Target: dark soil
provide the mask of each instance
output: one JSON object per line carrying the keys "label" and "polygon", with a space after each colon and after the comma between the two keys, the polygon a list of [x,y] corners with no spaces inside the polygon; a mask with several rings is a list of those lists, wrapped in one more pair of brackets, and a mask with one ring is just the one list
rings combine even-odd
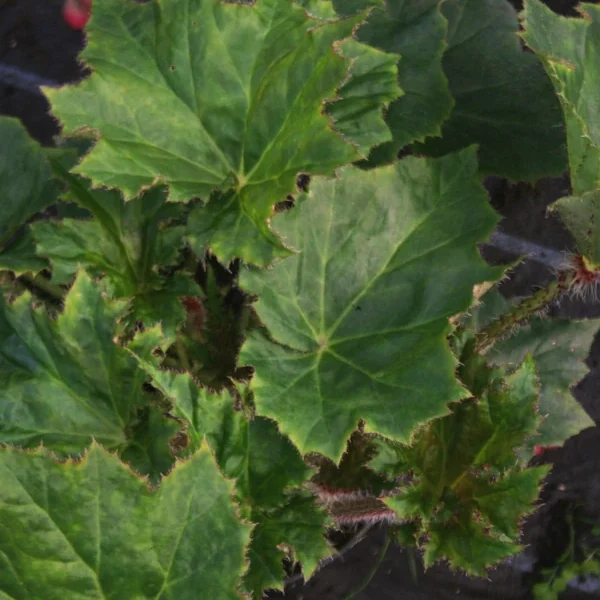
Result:
{"label": "dark soil", "polygon": [[[568,441],[562,449],[549,452],[543,459],[555,464],[543,491],[541,507],[524,525],[524,538],[527,548],[522,556],[502,565],[486,579],[475,580],[451,573],[443,566],[437,566],[424,573],[418,556],[398,547],[391,548],[377,573],[366,590],[353,596],[354,600],[427,599],[525,599],[531,597],[530,589],[535,576],[531,570],[553,565],[566,546],[568,530],[565,519],[570,510],[575,510],[579,524],[589,519],[600,525],[600,339],[596,339],[588,363],[591,372],[574,388],[574,394],[596,422],[597,427],[586,430]],[[63,0],[0,0],[0,64],[18,68],[59,83],[77,81],[84,73],[75,56],[83,43],[83,36],[65,26],[60,11]],[[500,226],[503,231],[561,251],[572,249],[572,239],[558,218],[547,213],[547,207],[569,190],[568,178],[542,180],[536,186],[512,185],[501,179],[491,178],[486,182],[492,203],[504,218]],[[296,584],[289,587],[284,597],[296,600],[341,600],[362,585],[375,563],[384,535],[383,529],[376,529],[355,547],[322,569],[306,585]],[[49,146],[58,130],[58,124],[48,113],[48,105],[43,96],[31,86],[2,82],[0,76],[0,113],[20,118],[34,138]],[[518,266],[502,289],[506,295],[520,295],[548,282],[554,276],[549,268],[527,260]],[[600,316],[600,304],[592,305],[581,301],[565,300],[551,310],[555,315],[580,319]],[[516,257],[486,246],[482,252],[491,262],[510,262]],[[545,0],[553,9],[564,14],[573,15],[574,0]],[[561,597],[566,599],[591,598],[587,593],[570,590]],[[577,535],[585,535],[590,526],[578,524]],[[522,7],[518,0],[512,0],[518,10]]]}

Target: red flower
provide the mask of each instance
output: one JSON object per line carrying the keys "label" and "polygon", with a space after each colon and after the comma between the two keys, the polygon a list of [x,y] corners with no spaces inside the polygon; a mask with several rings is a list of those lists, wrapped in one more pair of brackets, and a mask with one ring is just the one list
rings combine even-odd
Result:
{"label": "red flower", "polygon": [[91,12],[92,0],[66,0],[66,1],[63,7],[63,17],[67,24],[73,29],[80,30],[84,28],[90,17]]}

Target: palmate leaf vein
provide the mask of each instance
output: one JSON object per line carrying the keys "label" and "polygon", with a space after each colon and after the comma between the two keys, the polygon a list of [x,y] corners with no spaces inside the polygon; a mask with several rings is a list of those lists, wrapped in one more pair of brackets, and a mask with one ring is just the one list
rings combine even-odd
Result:
{"label": "palmate leaf vein", "polygon": [[[231,172],[236,172],[230,163],[215,140],[205,127],[196,110],[195,115],[190,108],[177,94],[170,85],[153,57],[149,54],[147,50],[141,46],[138,40],[130,34],[124,22],[119,18],[119,22],[123,27],[125,34],[124,39],[128,42],[134,40],[138,48],[142,49],[151,63],[155,66],[157,71],[165,85],[165,88],[169,90],[175,99],[177,103],[183,104],[187,110],[194,115],[202,127],[203,131],[220,158]],[[102,28],[97,29],[112,36],[114,32],[109,32]],[[117,63],[109,63],[114,67],[122,67]],[[194,96],[196,93],[196,88],[194,85]],[[160,86],[147,82],[149,85]],[[200,166],[195,163],[191,163],[196,166]],[[93,60],[98,61],[97,57]]]}
{"label": "palmate leaf vein", "polygon": [[[0,557],[4,558],[3,563],[8,565],[13,576],[17,581],[26,594],[26,596],[30,596],[28,589],[24,582],[19,575],[14,566],[12,562],[6,554],[0,549]],[[2,592],[7,600],[19,600],[14,597],[9,595],[5,592]]]}
{"label": "palmate leaf vein", "polygon": [[[311,77],[307,82],[305,86],[301,87],[293,103],[288,110],[286,116],[280,125],[276,133],[269,142],[262,152],[259,159],[250,172],[245,177],[249,182],[265,158],[269,153],[271,149],[280,138],[290,120],[296,117],[296,108],[308,85],[315,77],[329,60],[329,56],[325,53],[322,58],[312,71]],[[275,65],[284,60],[291,52],[283,55],[279,61],[274,61],[269,67],[268,72]],[[281,177],[275,177],[272,179],[276,180]],[[283,171],[287,174],[287,169]]]}
{"label": "palmate leaf vein", "polygon": [[53,518],[49,511],[40,506],[26,488],[21,483],[12,471],[8,471],[19,487],[27,496],[31,500],[31,504],[37,507],[52,523],[56,529],[61,535],[64,540],[71,549],[73,553],[90,571],[100,597],[104,600],[109,600],[105,595],[99,580],[98,574],[94,570],[78,552],[72,543]]}
{"label": "palmate leaf vein", "polygon": [[[194,498],[194,494],[190,493],[187,500],[186,508],[184,517],[182,521],[182,526],[172,552],[168,567],[165,572],[163,584],[156,596],[157,600],[159,599],[166,588],[169,581],[170,572],[172,570],[176,555],[182,540],[184,532],[190,523],[189,518],[192,502]],[[196,515],[195,520],[205,513],[201,513],[200,515]]]}

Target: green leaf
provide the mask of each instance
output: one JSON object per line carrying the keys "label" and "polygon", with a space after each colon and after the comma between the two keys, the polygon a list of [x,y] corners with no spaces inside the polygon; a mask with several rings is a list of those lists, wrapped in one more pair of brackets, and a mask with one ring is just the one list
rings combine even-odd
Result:
{"label": "green leaf", "polygon": [[41,146],[29,136],[28,132],[18,119],[8,117],[0,117],[0,182],[0,196],[2,200],[2,221],[0,225],[0,241],[5,242],[5,237],[13,232],[17,228],[25,224],[30,217],[45,208],[55,200],[52,192],[57,191],[49,182],[51,175],[51,170]]}
{"label": "green leaf", "polygon": [[248,504],[265,507],[274,507],[282,502],[284,490],[290,486],[298,486],[306,480],[311,471],[304,462],[295,447],[278,432],[276,424],[269,419],[258,417],[248,421],[244,414],[235,410],[232,396],[227,392],[217,395],[197,385],[188,373],[178,374],[159,368],[157,360],[149,357],[147,349],[158,345],[161,339],[159,328],[138,335],[128,347],[143,368],[151,377],[151,383],[172,402],[171,414],[188,421],[187,432],[190,439],[189,451],[195,451],[202,443],[204,436],[208,439],[222,472],[228,477],[237,479],[236,489],[240,499]]}
{"label": "green leaf", "polygon": [[337,16],[336,12],[330,0],[296,0],[297,4],[305,8],[305,9],[309,15],[319,19],[328,20],[336,20]]}
{"label": "green leaf", "polygon": [[323,512],[315,508],[313,498],[299,495],[291,499],[288,504],[274,511],[252,515],[252,520],[258,522],[253,534],[248,553],[250,567],[244,578],[244,587],[251,592],[254,600],[260,600],[264,589],[270,588],[282,590],[284,575],[282,559],[286,556],[281,547],[292,549],[290,553],[293,558],[301,562],[305,579],[309,579],[317,568],[319,560],[332,554],[324,536],[326,518]]}
{"label": "green leaf", "polygon": [[108,302],[86,273],[81,273],[67,296],[64,312],[53,322],[40,310],[32,310],[30,296],[23,295],[11,305],[0,303],[0,397],[2,409],[0,421],[0,442],[33,448],[40,443],[58,453],[80,453],[93,438],[112,450],[127,446],[125,431],[135,408],[148,404],[142,392],[142,385],[147,377],[125,350],[113,342],[116,322],[126,311],[126,302]]}
{"label": "green leaf", "polygon": [[202,597],[217,600],[238,600],[236,588],[244,567],[244,551],[252,527],[237,520],[231,499],[232,485],[221,477],[208,448],[201,449],[185,463],[179,463],[157,491],[149,491],[145,482],[135,476],[115,457],[94,444],[80,463],[57,463],[42,450],[28,454],[7,448],[0,452],[0,519],[3,524],[0,534],[0,595],[17,600],[65,600],[119,598],[190,600]]}
{"label": "green leaf", "polygon": [[175,437],[181,430],[181,423],[172,418],[166,416],[164,410],[157,406],[148,406],[139,410],[129,426],[128,434],[129,442],[128,446],[120,451],[120,458],[130,465],[136,472],[147,475],[151,483],[158,484],[163,476],[170,472],[174,465],[175,460],[171,447]]}
{"label": "green leaf", "polygon": [[43,269],[48,267],[47,261],[37,256],[36,251],[36,244],[29,228],[27,228],[22,235],[18,237],[5,248],[0,251],[0,270],[9,270],[14,272],[17,276],[27,272],[37,273]]}
{"label": "green leaf", "polygon": [[[571,393],[572,386],[583,378],[588,371],[584,362],[588,355],[595,334],[600,326],[600,320],[577,321],[561,319],[532,318],[528,323],[522,325],[508,337],[495,343],[486,355],[487,360],[494,365],[512,367],[520,364],[526,355],[530,355],[534,360],[541,387],[538,410],[543,419],[537,436],[527,441],[528,451],[536,444],[543,446],[562,445],[568,438],[593,425],[593,421]],[[479,331],[512,307],[511,303],[496,290],[491,290],[483,296],[479,305],[474,309],[466,325]]]}
{"label": "green leaf", "polygon": [[355,431],[350,438],[339,465],[328,459],[319,455],[309,457],[311,464],[315,464],[319,469],[318,473],[312,478],[311,482],[328,490],[368,491],[371,495],[378,496],[385,489],[391,489],[392,485],[387,481],[383,475],[371,469],[371,461],[375,459],[379,448],[378,444],[379,438],[374,438]]}
{"label": "green leaf", "polygon": [[173,226],[172,221],[180,215],[180,206],[166,203],[165,188],[154,188],[130,202],[125,202],[117,191],[91,190],[81,178],[63,172],[63,179],[70,185],[70,193],[79,205],[89,210],[93,218],[88,220],[66,218],[59,222],[43,221],[31,225],[37,244],[37,254],[49,258],[52,265],[53,281],[67,283],[80,266],[95,276],[105,276],[104,282],[111,296],[117,298],[135,298],[128,321],[140,320],[149,328],[164,318],[163,331],[171,339],[186,315],[179,301],[181,295],[202,295],[201,288],[189,280],[185,290],[181,290],[181,285],[165,284],[165,280],[157,271],[157,267],[173,264],[176,260],[183,243],[184,226]]}
{"label": "green leaf", "polygon": [[353,15],[368,8],[383,5],[385,0],[331,0],[337,14],[344,16]]}
{"label": "green leaf", "polygon": [[594,422],[573,396],[571,390],[572,386],[586,375],[587,371],[584,361],[587,357],[595,334],[600,326],[600,320],[579,321],[555,320],[547,320],[536,318],[519,328],[517,332],[508,338],[497,342],[487,355],[489,360],[498,365],[517,365],[527,353],[534,358],[541,385],[541,393],[538,410],[543,419],[537,436],[528,442],[530,449],[534,443],[542,446],[561,445],[570,437],[589,427],[594,426]]}
{"label": "green leaf", "polygon": [[472,352],[472,340],[462,353],[459,375],[476,397],[454,405],[451,414],[435,420],[417,431],[410,446],[404,446],[385,439],[378,440],[380,456],[370,463],[370,467],[382,469],[393,479],[404,481],[399,494],[385,499],[385,504],[395,511],[400,519],[411,519],[428,539],[425,545],[425,558],[428,565],[442,558],[448,558],[452,567],[477,575],[502,558],[518,550],[519,520],[531,511],[547,468],[521,470],[515,452],[536,429],[538,420],[535,409],[538,393],[537,379],[533,360],[528,356],[516,372],[505,378],[502,370],[489,368],[481,357]]}
{"label": "green leaf", "polygon": [[505,477],[491,483],[483,482],[477,487],[474,493],[474,498],[479,510],[488,521],[503,534],[513,538],[519,535],[519,520],[534,509],[533,504],[538,496],[541,480],[547,475],[551,468],[548,464],[544,466],[509,472]]}
{"label": "green leaf", "polygon": [[535,411],[538,389],[535,367],[531,358],[527,358],[519,369],[512,375],[503,380],[501,371],[487,369],[482,363],[478,368],[488,380],[485,388],[476,395],[478,401],[468,400],[457,405],[451,414],[436,420],[415,434],[415,438],[410,448],[406,450],[402,462],[411,468],[417,470],[418,475],[436,497],[440,496],[446,487],[454,488],[469,475],[472,468],[486,466],[501,471],[515,464],[514,449],[522,445],[525,438],[536,430],[538,419]]}
{"label": "green leaf", "polygon": [[129,348],[152,378],[152,382],[172,403],[170,413],[187,421],[187,434],[190,440],[185,453],[192,452],[202,444],[204,436],[208,440],[220,469],[227,477],[235,479],[236,497],[253,522],[257,523],[248,554],[250,565],[245,581],[248,590],[260,599],[263,588],[272,587],[281,588],[283,581],[282,553],[279,547],[284,542],[303,564],[305,576],[309,577],[320,558],[329,552],[324,537],[324,514],[313,506],[314,498],[300,499],[287,499],[286,492],[300,486],[313,471],[307,466],[294,446],[278,432],[276,424],[269,419],[258,417],[248,421],[244,414],[235,410],[232,398],[227,391],[218,396],[197,385],[189,374],[175,374],[158,368],[155,361],[147,359],[147,349],[158,344],[161,332],[157,329],[137,335]]}
{"label": "green leaf", "polygon": [[557,15],[536,0],[526,1],[524,38],[529,47],[540,56],[561,101],[566,121],[570,172],[573,197],[563,198],[553,205],[574,235],[580,251],[596,266],[600,264],[600,133],[598,122],[598,106],[594,99],[600,97],[600,10],[598,6],[584,3],[579,6],[585,18],[567,19]]}
{"label": "green leaf", "polygon": [[177,373],[160,368],[158,359],[149,355],[148,349],[160,347],[162,340],[162,333],[160,327],[155,327],[136,336],[128,346],[131,355],[150,378],[152,385],[162,393],[172,405],[171,414],[186,421],[188,425],[186,431],[189,441],[186,452],[192,452],[201,446],[205,435],[210,432],[219,430],[222,425],[222,418],[223,412],[233,405],[228,391],[218,395],[197,384],[189,373]]}
{"label": "green leaf", "polygon": [[294,210],[276,217],[277,232],[299,253],[265,271],[245,271],[239,285],[260,298],[255,308],[273,339],[260,332],[251,333],[242,349],[240,363],[253,365],[256,371],[252,383],[258,413],[276,419],[282,433],[288,435],[301,452],[316,451],[339,461],[349,437],[361,418],[366,420],[367,428],[405,442],[416,425],[446,412],[446,402],[464,397],[465,391],[454,378],[455,360],[447,345],[448,317],[470,306],[473,283],[500,275],[481,260],[475,244],[487,238],[497,220],[480,185],[474,149],[438,161],[413,159],[368,172],[346,167],[335,181],[312,180],[309,193]]}
{"label": "green leaf", "polygon": [[562,174],[566,167],[564,126],[559,102],[538,58],[522,50],[517,34],[518,23],[514,9],[504,0],[445,0],[441,6],[442,13],[448,21],[447,48],[443,58],[443,66],[455,104],[450,120],[443,126],[441,139],[429,139],[423,144],[415,144],[415,152],[439,156],[474,143],[480,144],[481,173],[500,175],[516,181],[534,182],[542,176]]}
{"label": "green leaf", "polygon": [[[95,185],[118,187],[130,198],[159,178],[170,186],[171,200],[184,201],[200,195],[204,200],[218,190],[205,210],[199,207],[190,223],[189,238],[199,255],[207,244],[223,263],[237,256],[261,265],[289,253],[268,227],[272,206],[294,191],[297,173],[330,174],[338,167],[361,157],[356,148],[332,130],[330,119],[323,112],[324,99],[333,98],[346,77],[349,64],[334,50],[333,43],[350,37],[361,15],[332,23],[311,19],[303,8],[288,1],[264,0],[252,6],[209,0],[144,4],[107,0],[96,7],[86,30],[89,42],[81,56],[94,72],[85,82],[60,90],[46,90],[55,111],[70,131],[88,127],[102,134],[96,145],[75,170],[91,178]],[[372,103],[381,101],[378,93]]]}
{"label": "green leaf", "polygon": [[588,3],[581,3],[579,8],[585,18],[580,19],[566,18],[558,15],[538,0],[527,0],[524,15],[526,29],[522,36],[529,46],[543,57],[545,65],[556,87],[564,106],[570,106],[580,118],[590,140],[596,147],[600,147],[600,125],[597,118],[597,104],[589,101],[600,96],[600,79],[598,75],[600,67],[600,40],[598,33],[600,26],[600,6]]}
{"label": "green leaf", "polygon": [[241,412],[234,411],[231,403],[223,403],[217,408],[221,409],[221,426],[207,433],[207,437],[214,451],[218,464],[226,476],[237,479],[236,490],[245,503],[265,508],[276,507],[285,501],[284,492],[286,488],[300,485],[305,481],[311,472],[294,446],[278,432],[276,424],[269,419],[257,417],[249,422]]}
{"label": "green leaf", "polygon": [[351,61],[348,80],[339,89],[340,98],[328,106],[327,113],[333,118],[336,130],[355,143],[362,155],[367,156],[372,147],[391,141],[392,136],[382,113],[382,106],[388,107],[389,103],[400,96],[400,90],[397,84],[398,72],[396,65],[399,57],[394,54],[389,54],[355,40],[351,39],[339,45],[339,50],[344,57]]}
{"label": "green leaf", "polygon": [[374,149],[368,159],[371,165],[389,163],[395,159],[400,149],[415,141],[423,141],[426,136],[437,136],[441,134],[441,125],[449,116],[454,103],[442,67],[442,56],[446,47],[447,24],[439,9],[439,0],[390,0],[382,8],[372,11],[366,24],[360,27],[356,35],[360,41],[389,52],[399,54],[398,79],[404,95],[392,103],[386,113],[386,121],[392,133],[393,141]]}
{"label": "green leaf", "polygon": [[174,206],[165,204],[166,195],[164,189],[156,188],[132,201],[125,203],[118,192],[88,191],[81,185],[77,191],[86,197],[80,202],[90,210],[94,218],[90,220],[64,219],[60,222],[40,221],[31,226],[37,242],[38,254],[49,258],[53,266],[53,279],[60,283],[67,283],[81,265],[96,276],[106,274],[108,287],[114,297],[129,297],[157,286],[160,279],[153,267],[173,263],[183,242],[183,227],[164,229],[160,227],[172,216]]}
{"label": "green leaf", "polygon": [[0,210],[2,217],[0,224],[0,269],[9,269],[18,274],[29,271],[37,272],[45,267],[46,263],[35,256],[35,252],[29,232],[22,236],[14,236],[18,231],[34,214],[43,210],[57,200],[58,191],[55,182],[51,180],[51,170],[43,150],[39,144],[30,137],[26,129],[16,118],[0,117]]}
{"label": "green leaf", "polygon": [[468,574],[472,576],[484,576],[486,568],[516,553],[521,549],[519,545],[487,535],[478,523],[473,522],[468,524],[435,524],[431,526],[429,540],[427,544],[424,556],[425,567],[429,567],[439,560],[447,557],[452,568],[464,570]]}
{"label": "green leaf", "polygon": [[[550,207],[558,213],[563,221],[575,238],[578,250],[586,258],[586,266],[589,271],[597,271],[600,267],[600,184],[597,191],[586,193],[579,197],[575,196],[561,198]],[[600,149],[598,155],[598,171],[600,174]]]}

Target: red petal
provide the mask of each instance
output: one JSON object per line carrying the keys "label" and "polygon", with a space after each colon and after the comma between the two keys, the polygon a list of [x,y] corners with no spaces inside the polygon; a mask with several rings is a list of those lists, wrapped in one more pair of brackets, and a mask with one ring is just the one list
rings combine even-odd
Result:
{"label": "red petal", "polygon": [[83,29],[89,20],[91,12],[91,0],[67,0],[63,7],[63,17],[65,21],[72,29],[79,30]]}

